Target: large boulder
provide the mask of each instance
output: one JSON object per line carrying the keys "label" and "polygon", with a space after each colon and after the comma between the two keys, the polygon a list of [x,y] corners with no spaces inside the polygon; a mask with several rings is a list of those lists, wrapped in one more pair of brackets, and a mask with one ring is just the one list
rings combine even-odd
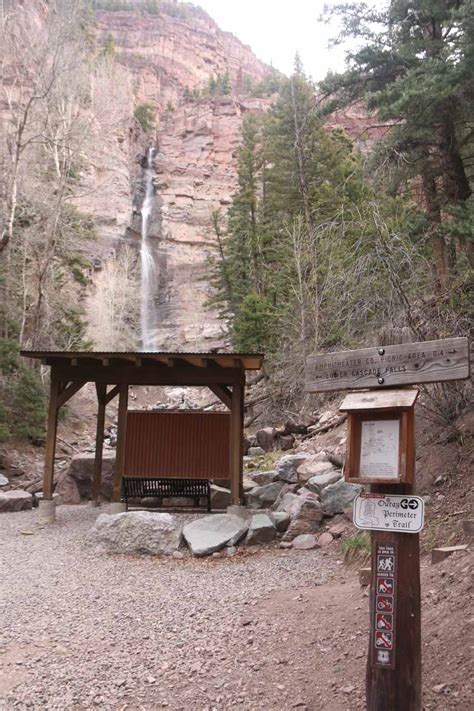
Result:
{"label": "large boulder", "polygon": [[334,465],[329,461],[328,461],[324,452],[321,452],[308,459],[299,466],[297,470],[298,479],[305,482],[314,476],[321,475],[334,470]]}
{"label": "large boulder", "polygon": [[297,550],[309,550],[313,549],[317,547],[317,542],[315,536],[312,534],[303,534],[298,536],[294,539],[292,543],[292,547]]}
{"label": "large boulder", "polygon": [[278,462],[276,468],[277,475],[280,480],[290,483],[295,483],[298,481],[297,468],[304,462],[308,455],[300,454],[294,454],[292,455],[284,455]]}
{"label": "large boulder", "polygon": [[284,533],[287,529],[290,523],[291,518],[289,514],[283,511],[275,511],[270,513],[270,517],[274,524],[277,532]]}
{"label": "large boulder", "polygon": [[301,503],[301,498],[295,493],[290,492],[286,492],[282,498],[277,502],[275,510],[277,512],[284,512],[291,516],[296,512]]}
{"label": "large boulder", "polygon": [[211,505],[212,509],[226,509],[230,505],[231,501],[231,492],[229,489],[218,486],[212,483],[210,487],[211,491]]}
{"label": "large boulder", "polygon": [[[92,495],[92,489],[94,474],[94,456],[86,454],[79,454],[72,457],[68,470],[60,475],[55,491],[60,495],[61,499],[64,504],[76,504],[85,499],[90,499]],[[112,496],[115,459],[114,457],[103,457],[102,472],[101,495],[104,500],[111,500]]]}
{"label": "large boulder", "polygon": [[295,441],[295,437],[294,436],[290,434],[291,435],[282,435],[278,437],[278,444],[280,448],[282,451],[286,451],[292,449],[294,445]]}
{"label": "large boulder", "polygon": [[272,427],[266,427],[262,429],[257,431],[255,436],[258,444],[265,452],[269,452],[273,449],[276,435],[276,430]]}
{"label": "large boulder", "polygon": [[363,489],[362,485],[349,483],[341,479],[335,483],[327,486],[321,491],[320,497],[323,510],[326,515],[333,515],[344,512],[352,503],[355,498]]}
{"label": "large boulder", "polygon": [[250,491],[254,488],[255,488],[255,481],[251,478],[248,476],[244,475],[242,479],[242,486],[244,493],[246,493]]}
{"label": "large boulder", "polygon": [[306,482],[306,488],[318,494],[320,494],[322,490],[328,486],[337,482],[342,477],[341,471],[333,468],[331,468],[323,473],[312,477]]}
{"label": "large boulder", "polygon": [[305,487],[301,487],[296,493],[297,493],[298,497],[307,499],[319,502],[321,500],[320,499],[319,495]]}
{"label": "large boulder", "polygon": [[248,544],[253,544],[268,543],[275,539],[276,533],[276,528],[273,522],[269,516],[265,514],[257,514],[251,517],[250,524],[245,541]]}
{"label": "large boulder", "polygon": [[98,517],[89,535],[89,542],[98,545],[102,550],[115,553],[148,553],[154,555],[169,555],[179,548],[181,537],[181,529],[175,517],[167,513],[156,513],[144,511],[135,511],[110,515],[105,513]]}
{"label": "large boulder", "polygon": [[17,512],[31,509],[33,504],[33,498],[30,493],[20,489],[1,492],[0,495],[0,513],[4,513]]}
{"label": "large boulder", "polygon": [[262,456],[266,453],[265,452],[260,446],[254,446],[249,448],[248,452],[248,456],[253,457]]}
{"label": "large boulder", "polygon": [[261,486],[258,486],[251,490],[246,496],[247,506],[252,509],[267,508],[273,505],[279,494],[284,482],[278,481],[272,483]]}
{"label": "large boulder", "polygon": [[245,535],[249,526],[248,522],[243,518],[230,514],[217,514],[198,519],[186,525],[183,530],[184,537],[193,554],[199,557],[209,555],[221,549],[226,545],[232,546],[239,542]]}
{"label": "large boulder", "polygon": [[262,486],[267,484],[272,483],[278,479],[278,474],[274,471],[255,471],[250,474],[251,478],[258,486]]}
{"label": "large boulder", "polygon": [[300,497],[300,503],[292,517],[291,523],[283,537],[283,541],[290,542],[299,535],[313,533],[319,530],[323,517],[323,513],[321,505],[319,502]]}

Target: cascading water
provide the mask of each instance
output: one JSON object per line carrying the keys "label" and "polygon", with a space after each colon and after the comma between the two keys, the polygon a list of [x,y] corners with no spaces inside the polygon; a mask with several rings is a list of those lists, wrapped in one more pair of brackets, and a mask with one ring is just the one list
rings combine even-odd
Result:
{"label": "cascading water", "polygon": [[140,250],[141,262],[141,337],[143,350],[153,350],[153,293],[156,277],[156,266],[148,237],[148,228],[154,197],[154,189],[153,180],[154,176],[153,161],[155,149],[151,147],[147,150],[146,165],[144,173],[145,196],[141,212],[142,217],[141,234],[141,246]]}

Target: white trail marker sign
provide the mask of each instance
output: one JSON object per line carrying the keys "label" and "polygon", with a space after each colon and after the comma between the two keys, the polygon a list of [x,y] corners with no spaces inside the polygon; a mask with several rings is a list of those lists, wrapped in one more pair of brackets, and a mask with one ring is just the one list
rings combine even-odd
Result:
{"label": "white trail marker sign", "polygon": [[404,533],[417,533],[422,530],[424,523],[424,500],[420,497],[409,495],[392,495],[373,493],[363,493],[354,500],[353,517],[354,523],[359,529]]}

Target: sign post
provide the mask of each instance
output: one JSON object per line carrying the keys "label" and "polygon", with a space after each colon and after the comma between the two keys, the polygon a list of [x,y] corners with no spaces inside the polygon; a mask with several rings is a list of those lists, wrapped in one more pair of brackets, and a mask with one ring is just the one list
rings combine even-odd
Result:
{"label": "sign post", "polygon": [[308,356],[306,367],[306,391],[315,392],[369,388],[368,392],[349,393],[339,409],[348,413],[348,438],[344,472],[346,480],[370,485],[370,493],[361,495],[354,503],[354,522],[357,527],[371,530],[370,634],[366,676],[366,698],[368,711],[421,711],[421,619],[419,533],[423,525],[424,508],[422,499],[413,495],[415,474],[414,408],[418,390],[399,388],[411,384],[469,378],[469,346],[466,337],[436,341],[390,345],[340,353]]}

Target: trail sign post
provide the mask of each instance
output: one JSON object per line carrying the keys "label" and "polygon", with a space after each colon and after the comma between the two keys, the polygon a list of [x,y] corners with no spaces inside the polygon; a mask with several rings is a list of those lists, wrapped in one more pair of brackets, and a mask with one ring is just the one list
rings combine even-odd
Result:
{"label": "trail sign post", "polygon": [[454,338],[436,341],[387,345],[346,352],[309,356],[306,363],[306,392],[369,389],[364,392],[348,393],[340,409],[348,414],[348,434],[344,473],[346,480],[370,485],[370,494],[362,494],[354,503],[354,520],[357,526],[371,531],[372,556],[370,610],[370,636],[366,680],[367,711],[421,711],[421,613],[420,588],[419,533],[423,525],[423,500],[413,495],[415,467],[414,411],[418,390],[399,387],[416,384],[469,378],[469,346],[467,338]]}
{"label": "trail sign post", "polygon": [[441,340],[382,346],[352,351],[309,356],[306,363],[306,392],[318,392],[365,388],[374,388],[378,389],[394,386],[463,379],[469,377],[469,350],[467,338],[454,338]]}

